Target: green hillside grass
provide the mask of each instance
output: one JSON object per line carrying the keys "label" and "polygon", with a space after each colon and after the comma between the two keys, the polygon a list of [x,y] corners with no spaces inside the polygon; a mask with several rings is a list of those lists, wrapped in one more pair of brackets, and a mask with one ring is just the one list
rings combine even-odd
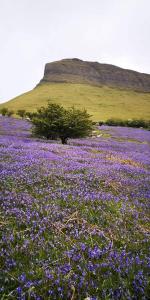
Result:
{"label": "green hillside grass", "polygon": [[150,93],[145,93],[137,92],[129,90],[125,90],[103,86],[104,87],[97,87],[83,84],[57,83],[50,84],[43,84],[38,86],[34,89],[11,100],[4,104],[0,105],[0,108],[7,107],[16,111],[19,109],[25,109],[28,111],[35,111],[37,107],[45,106],[48,100],[49,100],[53,103],[61,104],[65,107],[73,106],[80,108],[85,108],[91,114],[94,121],[105,120],[111,117],[115,118],[128,119],[137,118],[150,119]]}

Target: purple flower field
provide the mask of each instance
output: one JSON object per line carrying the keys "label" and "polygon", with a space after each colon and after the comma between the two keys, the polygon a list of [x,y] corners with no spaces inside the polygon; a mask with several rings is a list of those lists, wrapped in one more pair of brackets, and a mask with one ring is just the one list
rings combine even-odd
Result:
{"label": "purple flower field", "polygon": [[0,124],[1,168],[0,231],[0,299],[29,299],[76,300],[123,299],[144,300],[149,299],[149,272],[150,268],[149,245],[149,211],[150,189],[150,132],[141,129],[101,126],[99,137],[83,139],[69,140],[68,145],[63,145],[57,142],[35,139],[30,136],[30,122],[4,117],[0,117]]}

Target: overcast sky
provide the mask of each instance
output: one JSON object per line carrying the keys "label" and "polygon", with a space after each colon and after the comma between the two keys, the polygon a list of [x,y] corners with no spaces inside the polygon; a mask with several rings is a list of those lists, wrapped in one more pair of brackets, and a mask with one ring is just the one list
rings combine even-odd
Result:
{"label": "overcast sky", "polygon": [[136,70],[141,72],[150,73],[150,0],[0,0],[0,102],[3,102],[31,89],[36,85],[43,76],[44,68],[45,63],[64,58],[72,58],[76,57],[85,60],[95,61],[109,63],[122,67]]}

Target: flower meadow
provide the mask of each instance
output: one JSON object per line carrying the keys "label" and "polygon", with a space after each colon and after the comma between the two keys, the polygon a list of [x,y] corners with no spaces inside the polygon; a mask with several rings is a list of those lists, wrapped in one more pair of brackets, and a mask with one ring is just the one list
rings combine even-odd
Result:
{"label": "flower meadow", "polygon": [[4,117],[0,117],[1,175],[0,224],[0,299],[38,299],[90,300],[109,299],[149,299],[149,270],[150,265],[149,248],[149,210],[150,188],[150,132],[145,130],[128,128],[100,126],[98,137],[70,140],[65,146],[55,141],[49,141],[32,138],[30,132],[30,122]]}

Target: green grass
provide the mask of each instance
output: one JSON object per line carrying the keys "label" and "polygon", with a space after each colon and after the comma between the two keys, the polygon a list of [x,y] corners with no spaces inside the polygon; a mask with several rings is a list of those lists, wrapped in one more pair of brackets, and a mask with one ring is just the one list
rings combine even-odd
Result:
{"label": "green grass", "polygon": [[7,107],[16,111],[19,109],[25,109],[28,111],[34,111],[38,107],[45,106],[48,100],[49,100],[53,103],[61,104],[65,107],[73,106],[80,108],[85,108],[91,114],[94,121],[105,120],[112,117],[115,118],[127,119],[138,118],[149,119],[150,113],[150,93],[145,93],[137,92],[130,90],[125,90],[103,86],[99,87],[84,84],[56,83],[46,84],[40,85],[32,90],[13,99],[4,104],[0,105],[0,108]]}

